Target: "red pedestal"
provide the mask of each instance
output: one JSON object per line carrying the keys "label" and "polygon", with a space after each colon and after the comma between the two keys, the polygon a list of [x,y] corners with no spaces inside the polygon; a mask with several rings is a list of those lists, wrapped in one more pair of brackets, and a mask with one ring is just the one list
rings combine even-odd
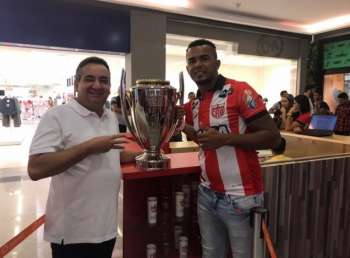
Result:
{"label": "red pedestal", "polygon": [[[190,153],[186,153],[166,154],[171,160],[169,168],[165,170],[151,171],[143,171],[135,167],[134,163],[122,164],[122,174],[124,182],[123,189],[123,258],[139,258],[146,257],[148,244],[156,244],[156,258],[172,258],[179,257],[179,250],[176,243],[178,235],[187,236],[189,241],[188,254],[189,258],[201,257],[201,252],[196,208],[197,186],[199,179],[200,170],[197,153],[194,152]],[[175,216],[176,210],[175,193],[189,187],[190,189],[190,197],[184,211],[184,216],[180,219]],[[148,208],[147,203],[147,198],[153,196],[157,198],[157,223],[154,225],[149,225],[147,215]],[[125,148],[135,150],[140,149],[135,143],[131,143]]]}

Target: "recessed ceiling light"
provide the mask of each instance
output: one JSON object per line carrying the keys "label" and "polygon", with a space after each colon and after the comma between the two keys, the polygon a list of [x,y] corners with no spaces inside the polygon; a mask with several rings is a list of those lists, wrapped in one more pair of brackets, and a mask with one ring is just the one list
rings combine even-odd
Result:
{"label": "recessed ceiling light", "polygon": [[313,33],[317,32],[330,30],[335,29],[346,26],[350,24],[350,14],[348,15],[347,15],[336,17],[319,22],[311,24],[303,25],[302,27],[308,32]]}
{"label": "recessed ceiling light", "polygon": [[303,24],[292,22],[283,22],[280,24],[288,26],[298,28],[308,33],[318,33],[328,31],[345,27],[350,25],[350,14],[348,15],[340,16],[325,20],[315,23],[307,24]]}

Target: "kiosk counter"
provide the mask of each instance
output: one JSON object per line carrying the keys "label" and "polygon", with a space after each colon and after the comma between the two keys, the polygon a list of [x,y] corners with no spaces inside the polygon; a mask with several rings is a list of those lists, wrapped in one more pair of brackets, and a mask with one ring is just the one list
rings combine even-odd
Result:
{"label": "kiosk counter", "polygon": [[[287,258],[309,258],[313,257],[326,258],[350,257],[350,245],[346,244],[350,236],[350,205],[347,201],[350,197],[350,137],[343,136],[317,137],[299,135],[287,132],[281,132],[282,136],[286,139],[287,145],[285,154],[289,159],[277,161],[265,161],[261,162],[265,188],[265,206],[269,211],[268,227],[277,251],[277,256]],[[200,239],[196,211],[196,198],[200,172],[198,160],[197,145],[192,142],[184,142],[169,145],[172,154],[166,154],[171,160],[169,170],[143,171],[137,168],[132,163],[122,165],[123,185],[123,257],[128,258],[135,258],[144,257],[155,252],[158,257],[179,257],[181,251],[186,253],[189,258],[201,257]],[[140,148],[134,143],[130,143],[126,148],[135,150]],[[183,202],[183,208],[179,210],[179,202]]]}

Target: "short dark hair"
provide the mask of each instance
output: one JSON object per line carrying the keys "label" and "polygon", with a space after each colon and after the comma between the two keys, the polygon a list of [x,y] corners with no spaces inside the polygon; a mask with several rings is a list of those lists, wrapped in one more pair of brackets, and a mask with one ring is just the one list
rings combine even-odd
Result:
{"label": "short dark hair", "polygon": [[310,112],[310,105],[309,98],[304,95],[299,95],[294,98],[294,101],[298,103],[300,107],[300,111],[302,114],[305,113]]}
{"label": "short dark hair", "polygon": [[344,92],[342,92],[338,94],[337,98],[346,99],[347,100],[348,99],[348,95]]}
{"label": "short dark hair", "polygon": [[193,47],[206,45],[212,47],[214,51],[215,57],[216,58],[217,58],[216,45],[212,42],[208,40],[204,39],[198,39],[196,40],[195,40],[189,43],[188,47],[187,47],[186,51],[187,53],[189,49]]}
{"label": "short dark hair", "polygon": [[287,90],[282,90],[280,93],[281,98],[284,94],[288,94]]}
{"label": "short dark hair", "polygon": [[280,142],[280,143],[277,147],[273,148],[272,149],[273,153],[278,154],[283,154],[285,152],[286,146],[286,142],[285,138],[281,137]]}
{"label": "short dark hair", "polygon": [[102,65],[106,67],[108,71],[110,71],[109,67],[107,63],[104,59],[94,56],[83,59],[81,62],[80,62],[76,70],[75,79],[77,81],[79,81],[81,78],[81,71],[83,67],[89,64],[98,64]]}
{"label": "short dark hair", "polygon": [[191,92],[188,93],[188,97],[190,97],[192,95],[196,96],[195,95],[195,93],[191,91]]}

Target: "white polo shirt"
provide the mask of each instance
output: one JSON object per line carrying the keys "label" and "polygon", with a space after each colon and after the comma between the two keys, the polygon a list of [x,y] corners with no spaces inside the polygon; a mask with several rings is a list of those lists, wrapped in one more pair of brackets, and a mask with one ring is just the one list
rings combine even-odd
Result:
{"label": "white polo shirt", "polygon": [[[116,237],[117,219],[117,196],[120,186],[120,150],[111,150],[106,153],[90,155],[64,172],[51,178],[49,193],[46,209],[46,218],[44,232],[44,239],[50,242],[59,243],[63,240],[65,244],[80,243],[99,243]],[[70,103],[50,109],[41,120],[32,141],[30,149],[30,155],[52,152],[66,149],[98,136],[112,135],[118,133],[118,125],[115,115],[110,111],[105,109],[101,117],[82,106],[73,99]]]}

